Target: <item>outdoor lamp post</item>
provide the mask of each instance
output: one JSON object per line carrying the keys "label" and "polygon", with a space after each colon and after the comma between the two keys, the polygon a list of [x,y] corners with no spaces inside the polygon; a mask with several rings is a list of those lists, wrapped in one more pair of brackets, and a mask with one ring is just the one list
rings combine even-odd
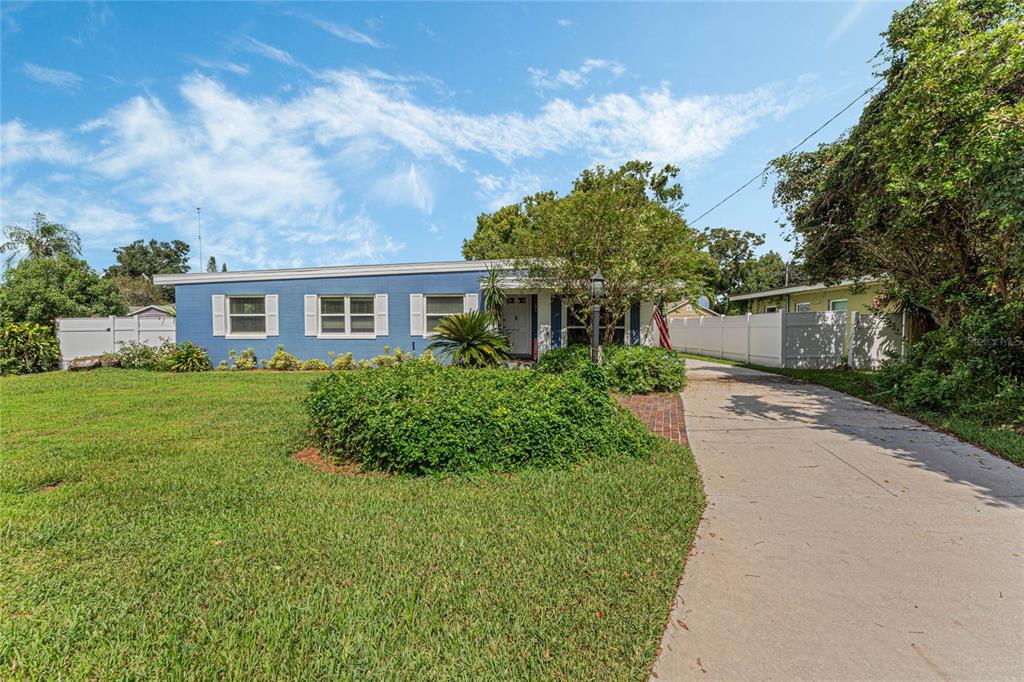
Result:
{"label": "outdoor lamp post", "polygon": [[595,364],[599,364],[601,360],[600,353],[600,305],[605,297],[605,280],[598,270],[590,280],[590,292],[592,304],[592,315],[591,324],[592,328],[591,337],[591,354],[592,360]]}

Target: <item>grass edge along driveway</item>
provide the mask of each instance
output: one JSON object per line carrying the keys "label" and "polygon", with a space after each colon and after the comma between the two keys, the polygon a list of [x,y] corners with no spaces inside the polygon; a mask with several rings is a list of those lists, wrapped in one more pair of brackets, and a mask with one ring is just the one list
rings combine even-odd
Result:
{"label": "grass edge along driveway", "polygon": [[747,368],[786,376],[818,384],[880,406],[961,439],[1020,466],[1024,466],[1024,434],[1005,428],[998,428],[984,424],[976,419],[954,415],[901,410],[879,395],[872,380],[873,370],[835,369],[830,370],[810,369],[776,368],[687,353],[680,353],[688,358]]}
{"label": "grass edge along driveway", "polygon": [[208,373],[188,376],[118,369],[78,374],[57,373],[0,379],[0,671],[15,678],[211,677],[242,678],[512,678],[639,679],[647,676],[704,503],[701,482],[689,450],[667,444],[652,461],[626,457],[589,462],[570,470],[539,470],[463,479],[325,475],[288,457],[304,443],[301,399],[310,376],[297,373]]}

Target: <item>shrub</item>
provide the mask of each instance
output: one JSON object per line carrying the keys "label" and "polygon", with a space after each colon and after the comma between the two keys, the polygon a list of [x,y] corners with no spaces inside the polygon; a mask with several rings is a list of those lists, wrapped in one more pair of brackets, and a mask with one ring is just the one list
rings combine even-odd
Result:
{"label": "shrub", "polygon": [[275,353],[269,360],[265,362],[267,368],[272,370],[283,371],[292,371],[297,370],[301,367],[301,362],[296,356],[284,351],[283,346],[279,344]]}
{"label": "shrub", "polygon": [[50,371],[60,367],[60,351],[59,344],[50,327],[28,322],[26,323],[4,323],[0,329],[0,374],[23,374]]}
{"label": "shrub", "polygon": [[232,363],[231,369],[238,370],[250,370],[258,368],[258,360],[255,351],[251,346],[238,353],[234,350],[230,350],[229,357]]}
{"label": "shrub", "polygon": [[162,346],[158,348],[139,341],[130,341],[128,342],[120,342],[116,351],[111,354],[111,362],[125,369],[138,369],[153,370],[158,368],[162,355],[171,350]]}
{"label": "shrub", "polygon": [[329,365],[323,360],[319,358],[311,358],[302,363],[301,370],[306,371],[322,371],[330,369]]}
{"label": "shrub", "polygon": [[349,370],[356,369],[358,365],[354,359],[351,352],[336,355],[333,351],[328,353],[329,357],[333,359],[330,366],[332,370]]}
{"label": "shrub", "polygon": [[166,355],[166,360],[161,368],[175,372],[191,372],[206,371],[212,369],[210,360],[204,348],[193,344],[190,340],[179,344]]}
{"label": "shrub", "polygon": [[[681,390],[685,384],[685,361],[682,356],[666,349],[646,346],[628,346],[613,345],[604,347],[603,362],[600,368],[611,390],[630,394]],[[582,344],[549,350],[539,361],[539,370],[548,373],[560,373],[568,371],[580,371],[595,367],[591,361],[589,347]]]}
{"label": "shrub", "polygon": [[326,375],[313,381],[305,402],[315,440],[328,456],[357,461],[369,469],[416,474],[441,472],[510,471],[526,466],[566,466],[585,458],[618,455],[649,455],[657,439],[625,410],[616,406],[604,391],[588,383],[581,372],[554,374],[523,370],[485,369],[472,371],[425,362],[412,362],[358,372]]}
{"label": "shrub", "polygon": [[438,349],[441,358],[450,358],[453,365],[478,368],[503,366],[507,361],[510,347],[506,336],[495,328],[491,315],[483,311],[451,315],[443,319],[436,327],[434,340],[427,349],[431,351]]}

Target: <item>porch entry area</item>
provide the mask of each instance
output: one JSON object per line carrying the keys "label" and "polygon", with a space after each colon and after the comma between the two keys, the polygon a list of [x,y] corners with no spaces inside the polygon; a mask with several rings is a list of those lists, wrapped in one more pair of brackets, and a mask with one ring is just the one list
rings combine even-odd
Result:
{"label": "porch entry area", "polygon": [[[575,310],[558,296],[546,291],[513,290],[505,289],[505,303],[501,316],[501,325],[509,339],[512,357],[521,360],[534,360],[552,348],[575,343],[590,343],[590,329],[581,322]],[[653,315],[653,304],[641,303],[633,306],[621,319],[617,320],[612,331],[614,343],[654,345],[654,336],[650,322]],[[606,328],[603,320],[601,331],[603,336]]]}

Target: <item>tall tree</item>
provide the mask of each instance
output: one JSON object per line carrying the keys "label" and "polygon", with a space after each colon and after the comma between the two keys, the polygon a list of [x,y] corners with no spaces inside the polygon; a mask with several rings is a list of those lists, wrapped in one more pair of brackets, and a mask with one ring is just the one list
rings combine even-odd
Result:
{"label": "tall tree", "polygon": [[464,240],[462,251],[465,259],[470,260],[505,259],[514,257],[519,252],[518,245],[538,228],[538,217],[544,207],[555,200],[557,196],[555,192],[547,191],[524,197],[520,202],[503,207],[490,214],[480,214],[477,218],[477,226],[472,238]]}
{"label": "tall tree", "polygon": [[206,268],[206,272],[211,273],[217,272],[217,264],[215,256],[210,256],[207,263]]}
{"label": "tall tree", "polygon": [[[709,255],[706,277],[708,297],[713,309],[721,313],[732,312],[736,307],[729,304],[728,298],[732,295],[780,287],[785,284],[787,265],[780,255],[772,250],[758,257],[755,250],[764,244],[764,235],[751,232],[724,228],[708,228],[702,235],[703,250]],[[791,278],[791,283],[796,283],[796,278]]]}
{"label": "tall tree", "polygon": [[33,219],[33,225],[29,227],[18,225],[9,225],[4,228],[5,243],[0,244],[0,254],[8,254],[6,264],[9,268],[19,256],[26,256],[30,258],[52,258],[59,254],[74,256],[81,255],[81,243],[78,234],[63,225],[49,221],[43,213],[35,212]]}
{"label": "tall tree", "polygon": [[5,272],[0,290],[0,315],[6,320],[17,322],[33,322],[52,327],[58,317],[77,317],[123,315],[127,313],[127,306],[119,290],[111,280],[102,278],[82,260],[62,252],[51,258],[27,258]]}
{"label": "tall tree", "polygon": [[560,292],[580,322],[588,326],[591,315],[589,285],[594,272],[600,271],[606,281],[604,341],[612,342],[615,327],[634,303],[663,298],[670,300],[681,294],[698,291],[704,286],[699,272],[703,259],[695,231],[688,227],[682,215],[682,187],[674,181],[679,169],[669,166],[656,170],[650,162],[631,161],[614,170],[600,165],[582,172],[568,195],[549,200],[534,208],[532,229],[520,231],[511,250],[517,268],[535,285]]}
{"label": "tall tree", "polygon": [[1020,302],[1024,300],[1024,4],[1013,0],[920,0],[895,14],[884,36],[882,88],[869,102],[857,124],[842,139],[813,151],[782,156],[772,163],[779,177],[774,196],[801,243],[799,251],[811,278],[830,281],[861,275],[889,275],[894,296],[929,313],[939,325],[953,324],[982,305],[1005,311],[1015,306],[1018,329],[1024,327]]}
{"label": "tall tree", "polygon": [[[174,240],[170,242],[151,239],[148,243],[140,239],[125,246],[113,249],[117,262],[105,270],[105,276],[123,283],[130,283],[130,278],[142,278],[152,284],[154,274],[163,273],[181,273],[190,271],[189,261],[190,245],[180,240]],[[161,301],[147,301],[147,303],[174,302],[174,287],[159,287]],[[144,289],[138,283],[130,287],[138,291]]]}

